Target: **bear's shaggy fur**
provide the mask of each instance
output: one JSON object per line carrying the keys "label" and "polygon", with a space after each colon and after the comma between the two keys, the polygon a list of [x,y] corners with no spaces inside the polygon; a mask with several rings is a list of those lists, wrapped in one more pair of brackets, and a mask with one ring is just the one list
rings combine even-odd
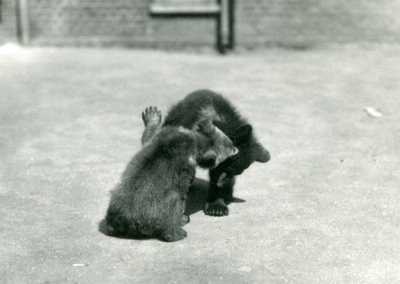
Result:
{"label": "bear's shaggy fur", "polygon": [[[138,238],[158,238],[164,241],[177,241],[186,237],[187,233],[181,228],[188,220],[188,216],[183,216],[186,194],[195,176],[195,168],[197,164],[208,168],[215,166],[221,161],[237,153],[237,149],[233,145],[229,138],[216,128],[209,119],[204,119],[193,125],[191,130],[182,127],[170,126],[162,128],[150,141],[145,139],[143,148],[134,156],[123,174],[120,182],[112,193],[110,204],[105,219],[105,231],[107,235]],[[158,111],[154,109],[149,115],[153,115]]]}
{"label": "bear's shaggy fur", "polygon": [[[171,108],[167,115],[162,127],[179,126],[190,128],[198,121],[205,118],[211,119],[214,125],[224,132],[232,141],[235,147],[239,148],[239,154],[228,159],[217,167],[210,170],[210,189],[205,211],[206,215],[217,216],[229,215],[229,211],[226,204],[232,200],[233,188],[235,181],[235,176],[240,174],[251,165],[254,161],[265,163],[270,160],[270,154],[256,139],[253,134],[253,128],[239,113],[233,105],[225,98],[221,95],[209,90],[199,90],[190,94],[177,104]],[[145,130],[146,135],[150,135],[151,130]]]}

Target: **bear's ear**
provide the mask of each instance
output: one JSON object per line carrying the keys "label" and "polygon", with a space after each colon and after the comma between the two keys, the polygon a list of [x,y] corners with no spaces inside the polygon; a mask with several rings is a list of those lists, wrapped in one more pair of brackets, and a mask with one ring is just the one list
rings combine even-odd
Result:
{"label": "bear's ear", "polygon": [[253,151],[254,159],[256,161],[261,163],[265,163],[269,161],[270,159],[270,154],[264,147],[257,143]]}
{"label": "bear's ear", "polygon": [[204,168],[214,168],[217,164],[217,153],[213,150],[209,150],[203,154],[197,162],[199,165],[200,166]]}
{"label": "bear's ear", "polygon": [[215,127],[211,120],[206,118],[199,120],[196,125],[196,127],[195,129],[207,135],[213,134],[215,131]]}
{"label": "bear's ear", "polygon": [[236,129],[232,138],[236,143],[234,144],[241,145],[246,144],[250,141],[252,134],[252,126],[248,124],[245,124],[240,126]]}

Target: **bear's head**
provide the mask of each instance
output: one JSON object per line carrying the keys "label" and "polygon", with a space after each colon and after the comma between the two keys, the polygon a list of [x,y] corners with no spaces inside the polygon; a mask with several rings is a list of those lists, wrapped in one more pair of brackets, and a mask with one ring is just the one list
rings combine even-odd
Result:
{"label": "bear's head", "polygon": [[195,134],[197,138],[197,150],[196,161],[199,166],[203,168],[214,168],[227,159],[234,156],[238,154],[238,150],[233,144],[230,138],[226,135],[218,128],[214,125],[210,119],[205,118],[198,121],[192,129]]}
{"label": "bear's head", "polygon": [[270,159],[270,154],[256,139],[253,134],[253,130],[250,124],[243,124],[236,129],[230,136],[234,144],[239,150],[239,154],[231,158],[220,164],[218,168],[221,172],[225,172],[229,176],[239,175],[246,169],[254,162],[267,163]]}

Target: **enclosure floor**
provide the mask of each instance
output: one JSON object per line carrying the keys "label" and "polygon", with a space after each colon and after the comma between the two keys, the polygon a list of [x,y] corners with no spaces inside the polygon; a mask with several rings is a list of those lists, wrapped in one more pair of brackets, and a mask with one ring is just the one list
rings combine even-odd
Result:
{"label": "enclosure floor", "polygon": [[[389,283],[400,283],[400,46],[372,46],[303,51],[270,50],[249,55],[241,53],[225,56],[153,51],[42,48],[0,52],[0,278],[2,283],[72,282],[85,283]],[[109,192],[117,182],[126,164],[139,148],[143,127],[140,113],[146,106],[156,105],[164,112],[188,93],[199,88],[208,88],[225,94],[251,123],[260,142],[271,152],[272,158],[268,164],[254,164],[237,179],[235,196],[243,201],[230,204],[230,216],[219,218],[206,216],[201,210],[207,190],[205,172],[201,172],[190,197],[191,223],[185,226],[188,236],[184,241],[165,243],[155,240],[142,241],[107,237],[98,231],[98,224],[104,216],[109,200]],[[382,113],[382,117],[373,117],[365,112],[364,107],[373,107]]]}

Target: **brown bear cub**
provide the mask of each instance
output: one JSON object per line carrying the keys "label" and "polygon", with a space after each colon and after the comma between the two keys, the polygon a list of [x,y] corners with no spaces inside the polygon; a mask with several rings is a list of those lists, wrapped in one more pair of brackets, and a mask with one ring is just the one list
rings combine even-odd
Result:
{"label": "brown bear cub", "polygon": [[[183,216],[186,196],[195,175],[195,169],[197,165],[207,168],[215,167],[224,160],[238,153],[230,139],[212,124],[211,120],[203,119],[195,123],[193,129],[171,126],[160,129],[151,139],[143,139],[144,146],[133,158],[123,174],[120,182],[112,193],[110,204],[105,219],[105,231],[106,235],[139,238],[156,238],[169,242],[181,240],[188,235],[181,227],[188,222],[188,216]],[[161,115],[155,108],[146,110],[143,118],[146,124],[159,123]]]}

